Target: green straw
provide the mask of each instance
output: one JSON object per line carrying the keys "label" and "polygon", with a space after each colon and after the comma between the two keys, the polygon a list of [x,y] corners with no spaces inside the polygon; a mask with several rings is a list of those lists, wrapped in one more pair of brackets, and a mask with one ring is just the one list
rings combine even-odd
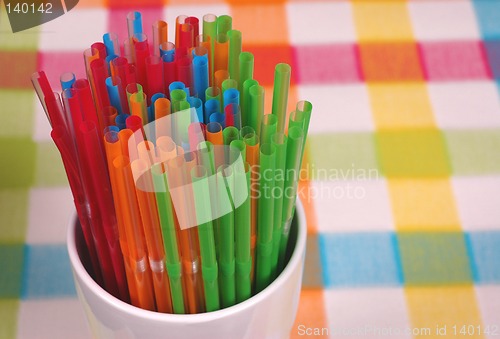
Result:
{"label": "green straw", "polygon": [[[221,305],[225,308],[233,305],[236,303],[235,280],[235,267],[234,244],[234,206],[232,206],[232,211],[223,215],[219,218],[220,256],[219,255],[220,279]],[[217,171],[217,191],[219,199],[223,201],[227,196],[231,196],[230,192],[234,192],[234,188],[232,188],[234,181],[234,174],[231,167],[226,165],[221,165]]]}
{"label": "green straw", "polygon": [[213,79],[214,55],[214,50],[215,42],[217,35],[217,16],[213,14],[207,14],[203,16],[203,34],[207,35],[210,39],[211,49],[210,54],[212,57],[210,61],[210,69],[212,72],[212,74],[209,74],[210,79],[210,83],[213,83]]}
{"label": "green straw", "polygon": [[276,165],[275,188],[277,193],[274,197],[274,207],[273,230],[273,246],[271,264],[271,274],[273,280],[279,275],[278,266],[278,261],[281,237],[282,229],[282,215],[284,191],[283,192],[285,173],[287,140],[287,137],[284,133],[275,133],[271,139],[271,143],[276,149]]}
{"label": "green straw", "polygon": [[227,79],[223,81],[221,87],[222,85],[222,94],[228,89],[232,88],[237,89],[238,89],[238,84],[236,80],[234,79]]}
{"label": "green straw", "polygon": [[302,154],[300,162],[302,163],[303,155],[305,151],[308,132],[311,117],[312,111],[312,103],[308,101],[302,100],[297,103],[296,108],[296,112],[300,112],[303,115],[304,119],[303,132],[304,130],[304,142]]}
{"label": "green straw", "polygon": [[289,117],[289,123],[288,127],[289,129],[296,126],[297,127],[303,130],[304,130],[305,120],[305,116],[304,112],[298,111],[292,111]]}
{"label": "green straw", "polygon": [[253,86],[249,89],[250,103],[250,114],[248,122],[249,126],[253,127],[257,134],[260,135],[261,120],[264,114],[264,96],[265,94],[264,87],[259,85],[255,85],[257,86]]}
{"label": "green straw", "polygon": [[285,175],[284,186],[283,191],[284,193],[282,215],[282,231],[278,263],[278,270],[281,271],[284,267],[286,253],[290,228],[293,216],[294,208],[297,192],[297,188],[299,177],[300,165],[301,167],[300,160],[302,155],[304,135],[303,129],[297,127],[293,127],[288,130],[288,136],[286,152]]}
{"label": "green straw", "polygon": [[277,133],[277,117],[271,114],[267,114],[263,116],[263,117],[261,125],[260,138],[262,144],[269,143],[271,143],[272,136]]}
{"label": "green straw", "polygon": [[254,86],[259,84],[257,80],[252,79],[248,79],[243,82],[243,89],[241,93],[240,94],[240,102],[241,112],[242,126],[246,126],[249,125],[250,121],[249,117],[251,113],[250,102],[251,104],[250,98],[250,94],[249,92],[250,88]]}
{"label": "green straw", "polygon": [[239,66],[239,58],[242,51],[242,36],[241,31],[235,30],[231,30],[227,32],[229,42],[228,49],[228,70],[230,78],[236,80],[239,85],[239,77],[240,73]]}
{"label": "green straw", "polygon": [[229,149],[229,164],[233,164],[238,158],[240,156],[242,157],[242,161],[245,162],[246,160],[246,145],[244,141],[240,139],[236,140],[231,141]]}
{"label": "green straw", "polygon": [[166,267],[170,285],[173,308],[174,313],[179,314],[184,314],[185,312],[183,289],[181,260],[179,254],[179,249],[177,243],[177,239],[174,221],[174,216],[172,208],[172,203],[168,187],[166,174],[161,173],[161,164],[155,164],[152,168],[152,175],[156,198],[158,212],[163,238],[164,247],[166,256]]}
{"label": "green straw", "polygon": [[272,114],[276,115],[278,119],[277,132],[284,132],[285,128],[285,123],[289,88],[290,84],[291,68],[288,64],[284,63],[280,63],[275,66],[274,83],[273,93],[272,108]]}
{"label": "green straw", "polygon": [[[230,146],[231,142],[232,142],[239,139],[239,131],[236,127],[232,126],[229,126],[223,129],[223,137],[224,145],[229,146]],[[225,158],[227,163],[231,164],[230,159],[230,147],[224,147]]]}
{"label": "green straw", "polygon": [[232,17],[228,15],[222,15],[217,18],[217,33],[220,34],[227,34],[232,28]]}
{"label": "green straw", "polygon": [[243,91],[243,85],[245,81],[253,78],[254,66],[254,56],[252,53],[248,52],[241,52],[239,56],[239,75],[238,80],[239,90],[241,94]]}
{"label": "green straw", "polygon": [[206,308],[207,312],[218,310],[220,308],[219,299],[218,270],[212,221],[212,216],[211,203],[207,173],[205,166],[196,166],[191,170],[191,174],[193,185],[194,199],[196,215],[197,220],[199,220],[198,231],[200,252],[202,259],[202,274],[204,286],[204,292]]}
{"label": "green straw", "polygon": [[[143,100],[143,88],[141,84],[137,83],[134,85],[136,85],[138,96],[137,94],[138,102]],[[129,107],[132,107],[130,100],[131,95],[135,93],[131,93],[127,91],[126,92],[127,96],[127,100]]]}
{"label": "green straw", "polygon": [[256,265],[256,291],[260,293],[271,281],[271,261],[273,245],[272,237],[273,233],[274,209],[274,203],[273,194],[275,177],[276,155],[276,151],[275,146],[268,144],[261,144],[260,151],[260,173],[259,188],[258,211],[257,236]]}
{"label": "green straw", "polygon": [[187,95],[185,91],[181,89],[175,89],[170,93],[172,110],[173,113],[182,110],[181,106],[181,102],[187,102]]}
{"label": "green straw", "polygon": [[[235,208],[234,219],[235,217],[235,238],[236,284],[236,301],[239,302],[246,300],[251,296],[251,278],[250,280],[252,261],[250,244],[251,240],[251,236],[250,181],[250,167],[248,163],[244,163],[243,168],[240,166],[235,166],[235,194],[237,198],[245,195],[247,197],[241,205]],[[242,175],[245,179],[246,185],[239,185]]]}
{"label": "green straw", "polygon": [[205,102],[211,99],[217,99],[220,103],[221,99],[220,89],[216,87],[208,87],[205,92]]}

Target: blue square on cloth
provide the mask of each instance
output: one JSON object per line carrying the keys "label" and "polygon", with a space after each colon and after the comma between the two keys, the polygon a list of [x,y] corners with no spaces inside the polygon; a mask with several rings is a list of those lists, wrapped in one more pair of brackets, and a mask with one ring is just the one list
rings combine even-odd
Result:
{"label": "blue square on cloth", "polygon": [[49,245],[27,245],[25,248],[25,259],[22,289],[22,299],[32,299],[52,297],[71,297],[76,296],[69,259],[65,244],[51,244]]}
{"label": "blue square on cloth", "polygon": [[482,284],[487,283],[500,283],[500,231],[483,231],[479,232],[473,232],[465,234],[469,250],[469,254],[471,258],[471,265],[475,281]]}
{"label": "blue square on cloth", "polygon": [[321,234],[319,239],[321,259],[323,270],[323,278],[325,286],[330,287],[359,286],[391,286],[400,285],[402,281],[399,260],[399,255],[397,251],[395,234],[387,232],[375,232],[371,233],[325,233]]}
{"label": "blue square on cloth", "polygon": [[488,0],[474,0],[474,5],[476,13],[478,24],[482,34],[485,40],[496,39],[500,38],[500,1]]}

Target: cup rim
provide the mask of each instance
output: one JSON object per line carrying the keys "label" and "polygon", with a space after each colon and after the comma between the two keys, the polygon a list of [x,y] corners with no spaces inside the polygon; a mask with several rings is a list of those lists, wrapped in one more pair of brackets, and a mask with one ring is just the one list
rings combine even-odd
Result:
{"label": "cup rim", "polygon": [[127,303],[113,296],[94,281],[82,264],[76,248],[75,233],[75,226],[76,212],[74,211],[71,215],[67,230],[67,248],[73,272],[94,294],[111,307],[135,317],[163,322],[182,322],[186,324],[214,321],[245,310],[250,308],[255,304],[260,302],[276,290],[280,288],[292,274],[296,265],[301,261],[305,252],[307,229],[305,213],[303,205],[299,198],[296,199],[296,215],[298,219],[298,227],[296,243],[291,256],[286,266],[276,279],[262,291],[244,301],[220,310],[195,314],[175,314],[163,313],[142,309]]}

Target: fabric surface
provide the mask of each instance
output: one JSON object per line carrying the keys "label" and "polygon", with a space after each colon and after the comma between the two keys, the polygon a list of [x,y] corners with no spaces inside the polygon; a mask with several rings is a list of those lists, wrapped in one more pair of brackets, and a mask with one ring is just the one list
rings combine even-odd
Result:
{"label": "fabric surface", "polygon": [[312,101],[314,109],[300,193],[307,210],[308,231],[307,252],[299,312],[290,337],[299,338],[318,333],[335,337],[451,337],[498,338],[500,332],[500,1],[485,0],[415,1],[239,1],[149,0],[145,1],[81,0],[77,7],[61,17],[34,29],[12,34],[2,5],[0,29],[0,338],[87,338],[89,334],[83,312],[77,300],[65,245],[66,227],[74,204],[57,150],[50,139],[50,127],[30,83],[30,74],[44,69],[55,88],[63,71],[74,71],[79,78],[84,75],[82,52],[109,30],[119,34],[121,41],[126,35],[126,14],[133,9],[143,12],[145,31],[149,33],[152,21],[161,18],[173,23],[177,15],[232,14],[234,27],[243,32],[244,49],[255,54],[255,78],[266,86],[266,114],[270,109],[274,64],[287,61],[293,68],[290,109],[301,99]]}

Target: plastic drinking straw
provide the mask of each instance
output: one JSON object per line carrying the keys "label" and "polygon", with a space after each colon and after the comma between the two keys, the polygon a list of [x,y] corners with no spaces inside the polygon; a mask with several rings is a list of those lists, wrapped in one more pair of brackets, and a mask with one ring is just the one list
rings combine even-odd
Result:
{"label": "plastic drinking straw", "polygon": [[160,20],[154,22],[152,27],[153,29],[153,54],[157,56],[160,56],[160,47],[162,43],[166,43],[168,40],[168,26],[167,22]]}
{"label": "plastic drinking straw", "polygon": [[149,93],[151,97],[157,93],[165,93],[164,86],[162,61],[160,57],[156,55],[151,55],[146,58],[146,68],[147,86]]}
{"label": "plastic drinking straw", "polygon": [[128,85],[127,84],[126,90],[127,100],[129,108],[130,114],[131,112],[131,107],[130,98],[132,94],[139,93],[138,98],[142,98],[143,88],[141,84],[137,83],[132,83]]}
{"label": "plastic drinking straw", "polygon": [[196,117],[195,122],[202,122],[204,121],[203,112],[203,103],[201,99],[196,97],[191,97],[187,98],[187,100],[188,104],[189,102],[190,108],[194,108],[196,112]]}
{"label": "plastic drinking straw", "polygon": [[106,53],[108,56],[111,55],[120,55],[120,48],[117,34],[112,32],[108,32],[103,35],[103,41],[106,49]]}
{"label": "plastic drinking straw", "polygon": [[187,97],[191,95],[190,94],[189,88],[186,88],[186,86],[183,82],[179,81],[174,81],[176,82],[172,82],[169,86],[169,90],[170,94],[173,90],[177,89],[181,89],[185,92]]}
{"label": "plastic drinking straw", "polygon": [[283,192],[286,192],[283,199],[282,222],[282,231],[278,263],[278,271],[280,271],[284,268],[289,232],[293,216],[294,207],[299,176],[301,153],[302,155],[304,134],[303,129],[296,127],[289,128],[286,153],[285,176]]}
{"label": "plastic drinking straw", "polygon": [[214,57],[215,51],[214,49],[215,45],[215,41],[217,37],[217,16],[213,14],[207,14],[203,16],[203,34],[209,37],[211,47],[209,55],[210,69],[209,67],[210,72],[209,81],[210,86],[214,86],[214,78],[213,80],[214,72]]}
{"label": "plastic drinking straw", "polygon": [[112,106],[106,106],[102,109],[101,113],[105,128],[109,126],[113,126],[115,123],[116,118],[118,114],[116,108]]}
{"label": "plastic drinking straw", "polygon": [[[155,104],[158,99],[165,99],[166,97],[167,96],[163,93],[157,93],[153,95],[151,99],[151,103],[149,107],[148,108],[148,115],[149,121],[153,121],[156,120]],[[154,138],[150,138],[150,139],[155,140],[156,138],[152,137]]]}
{"label": "plastic drinking straw", "polygon": [[96,242],[96,247],[98,254],[102,254],[101,265],[105,285],[107,290],[115,296],[121,299],[128,299],[128,289],[126,281],[122,254],[120,250],[117,230],[116,219],[108,173],[104,157],[100,150],[104,147],[98,133],[96,125],[92,122],[88,121],[84,121],[78,130],[79,150],[82,161],[85,165],[83,169],[83,178],[86,192],[88,192],[89,202],[94,209],[91,221]]}
{"label": "plastic drinking straw", "polygon": [[[224,90],[223,91],[223,107],[225,107],[230,104],[238,104],[239,106],[239,91],[235,88],[228,88]],[[225,86],[224,85],[229,83],[232,79],[228,79],[223,82],[223,87]]]}
{"label": "plastic drinking straw", "polygon": [[[134,180],[137,187],[143,188],[143,186],[151,189],[151,187],[147,186],[147,182],[139,181],[138,177],[142,175],[142,172],[150,168],[153,163],[157,162],[154,143],[148,140],[144,140],[137,143],[136,148],[137,146],[138,159],[143,160],[146,164],[146,166],[142,166],[142,164],[135,161],[136,160],[131,158],[132,162],[131,164],[132,172],[134,176]],[[148,168],[142,168],[147,167]]]}
{"label": "plastic drinking straw", "polygon": [[135,62],[134,58],[133,47],[133,43],[131,38],[128,38],[124,40],[123,45],[123,57],[125,57],[126,58],[128,63],[132,64]]}
{"label": "plastic drinking straw", "polygon": [[209,75],[209,86],[213,85],[212,84],[213,69],[213,65],[212,60],[213,60],[212,45],[210,36],[209,36],[205,34],[201,34],[196,37],[195,38],[195,46],[198,47],[204,47],[207,52]]}
{"label": "plastic drinking straw", "polygon": [[[238,197],[246,196],[247,197],[242,204],[236,207],[234,212],[235,234],[235,267],[236,289],[236,302],[241,302],[251,297],[251,270],[252,266],[251,245],[251,224],[250,171],[250,167],[247,162],[243,162],[243,166],[238,165],[234,166],[235,174],[235,196]],[[244,178],[245,185],[241,185],[241,178]]]}
{"label": "plastic drinking straw", "polygon": [[147,76],[146,59],[150,54],[149,46],[147,36],[143,33],[137,33],[132,37],[133,44],[134,56],[136,71],[137,82],[141,84],[145,93],[149,96],[151,94],[147,85]]}
{"label": "plastic drinking straw", "polygon": [[112,188],[113,199],[116,213],[120,246],[123,256],[125,269],[130,297],[132,304],[137,305],[138,303],[138,294],[133,271],[131,264],[130,256],[128,235],[125,228],[125,222],[123,218],[124,215],[120,205],[116,178],[113,166],[113,160],[122,155],[122,151],[119,138],[117,132],[112,131],[104,134],[104,140],[109,175]]}
{"label": "plastic drinking straw", "polygon": [[264,114],[264,108],[265,92],[264,87],[259,85],[255,85],[249,89],[250,105],[250,112],[248,121],[248,125],[254,128],[257,134],[260,135],[261,122]]}
{"label": "plastic drinking straw", "polygon": [[191,59],[191,54],[187,52],[189,52],[187,47],[181,47],[177,46],[175,52],[175,59],[178,60],[179,60],[184,57],[187,57]]}
{"label": "plastic drinking straw", "polygon": [[209,119],[209,123],[217,123],[221,125],[222,129],[226,128],[225,123],[225,116],[224,114],[219,112],[216,112],[211,114]]}
{"label": "plastic drinking straw", "polygon": [[[203,285],[201,274],[199,268],[200,264],[199,255],[197,250],[198,244],[197,229],[192,227],[185,229],[179,229],[180,250],[182,258],[183,271],[185,274],[185,288],[186,292],[188,313],[197,313],[202,312],[204,308]],[[169,160],[166,163],[168,167],[167,173],[170,192],[175,188],[177,199],[183,203],[174,206],[174,211],[177,216],[177,220],[190,220],[191,215],[189,211],[191,210],[193,205],[189,205],[189,184],[191,180],[184,156],[184,155]]]}
{"label": "plastic drinking straw", "polygon": [[261,125],[261,131],[260,136],[261,144],[271,143],[272,137],[277,131],[277,117],[271,114],[267,114],[263,116],[263,117]]}
{"label": "plastic drinking straw", "polygon": [[202,123],[198,122],[194,122],[189,125],[188,129],[189,141],[189,151],[196,151],[199,144],[201,142],[205,141],[206,135],[206,125]]}
{"label": "plastic drinking straw", "polygon": [[97,50],[98,56],[101,59],[105,60],[105,59],[107,55],[106,46],[101,42],[96,42],[91,45],[91,49],[93,49]]}
{"label": "plastic drinking straw", "polygon": [[[229,126],[223,129],[223,135],[224,145],[227,147],[224,147],[225,161],[226,164],[232,164],[237,158],[234,157],[235,154],[239,153],[234,150],[232,151],[231,148],[230,146],[233,141],[238,141],[239,139],[239,131],[236,127],[232,126]],[[242,142],[244,147],[244,141],[240,141]],[[233,152],[233,156],[230,154]],[[236,147],[236,144],[235,146],[232,147]]]}
{"label": "plastic drinking straw", "polygon": [[128,35],[130,39],[136,34],[139,34],[143,32],[142,23],[142,16],[140,12],[134,11],[128,13],[127,18]]}
{"label": "plastic drinking straw", "polygon": [[258,81],[257,81],[253,79],[249,79],[244,81],[243,86],[243,91],[240,93],[241,95],[240,101],[241,105],[242,117],[242,126],[246,126],[250,124],[250,117],[251,113],[250,102],[251,104],[249,89],[255,85],[259,85]]}
{"label": "plastic drinking straw", "polygon": [[271,144],[276,148],[276,173],[274,186],[278,194],[273,196],[274,200],[273,233],[272,237],[273,241],[273,246],[271,258],[271,279],[274,280],[279,273],[278,268],[278,260],[282,229],[282,217],[283,199],[285,193],[283,189],[284,185],[286,159],[287,137],[284,133],[275,133],[271,138]]}
{"label": "plastic drinking straw", "polygon": [[117,109],[118,114],[125,114],[125,107],[127,104],[125,91],[122,85],[121,79],[117,76],[112,76],[107,78],[105,82],[108,96],[110,100],[110,104]]}
{"label": "plastic drinking straw", "polygon": [[155,134],[156,138],[163,136],[171,135],[171,129],[170,118],[164,118],[171,113],[171,104],[169,100],[165,98],[159,98],[154,102],[155,120]]}
{"label": "plastic drinking straw", "polygon": [[185,91],[181,89],[176,89],[170,92],[171,103],[171,106],[172,112],[177,112],[181,110],[180,103],[183,102],[187,102],[187,95]]}
{"label": "plastic drinking straw", "polygon": [[223,134],[224,145],[229,146],[233,140],[239,140],[239,130],[233,126],[229,126],[225,128],[224,127]]}
{"label": "plastic drinking straw", "polygon": [[[196,38],[200,33],[199,32],[199,20],[197,17],[191,16],[185,19],[185,23],[189,24],[192,26],[193,32],[193,39]],[[193,41],[193,45],[191,46],[195,46],[194,41],[194,39]]]}
{"label": "plastic drinking straw", "polygon": [[171,57],[169,54],[165,54],[162,58],[163,62],[163,70],[164,86],[168,96],[170,99],[170,94],[167,90],[171,84],[172,83],[178,80],[177,71],[177,62],[175,59],[171,59]]}
{"label": "plastic drinking straw", "polygon": [[226,33],[229,41],[228,48],[228,69],[230,76],[230,78],[235,80],[239,83],[240,79],[239,77],[240,73],[239,66],[239,57],[242,50],[242,35],[241,31],[237,30],[230,30]]}
{"label": "plastic drinking straw", "polygon": [[51,136],[60,153],[65,170],[67,174],[69,183],[74,199],[75,206],[82,229],[86,245],[90,256],[94,280],[101,286],[104,286],[101,269],[94,241],[94,237],[90,223],[90,217],[87,210],[87,201],[78,170],[75,157],[71,150],[67,146],[67,141],[69,137],[66,132],[64,127],[57,125],[52,129]]}
{"label": "plastic drinking straw", "polygon": [[83,54],[84,58],[85,68],[87,77],[92,84],[92,75],[90,66],[91,62],[99,58],[99,52],[94,48],[89,48],[85,50],[84,50]]}
{"label": "plastic drinking straw", "polygon": [[[127,59],[123,57],[116,57],[118,58],[113,59],[111,63],[111,75],[115,77],[118,77],[121,81],[122,88],[125,90],[129,83],[126,81],[128,81],[128,77],[127,77],[129,65]],[[125,112],[123,113],[128,113],[128,107],[124,107]]]}
{"label": "plastic drinking straw", "polygon": [[134,181],[132,177],[130,161],[128,157],[124,156],[119,156],[113,160],[113,168],[115,172],[120,209],[123,213],[124,227],[127,233],[127,238],[129,246],[130,259],[134,275],[135,283],[138,295],[136,306],[149,310],[155,311],[155,306],[154,293],[150,268],[148,263],[146,247],[139,209],[135,193]]}
{"label": "plastic drinking straw", "polygon": [[[214,46],[214,72],[217,72],[219,70],[223,70],[228,71],[228,42],[227,35],[219,32],[217,35],[216,40]],[[229,72],[228,75],[229,77]]]}
{"label": "plastic drinking straw", "polygon": [[158,156],[159,157],[161,162],[165,162],[174,157],[177,156],[177,149],[176,145],[170,137],[165,135],[158,138],[157,137],[156,144],[157,148]]}
{"label": "plastic drinking straw", "polygon": [[299,111],[292,111],[290,114],[289,119],[289,123],[288,128],[290,128],[296,126],[300,128],[300,129],[304,129],[305,119],[304,113]]}
{"label": "plastic drinking straw", "polygon": [[[206,54],[203,56],[195,56],[192,61],[193,65],[194,95],[197,95],[204,103],[205,99],[205,92],[208,87],[209,83],[208,62],[208,57]],[[196,48],[200,49],[203,47],[198,47]],[[202,49],[205,50],[205,48]]]}
{"label": "plastic drinking straw", "polygon": [[244,141],[240,139],[238,139],[230,142],[229,153],[229,164],[233,164],[241,155],[243,162],[246,162],[246,145]]}
{"label": "plastic drinking straw", "polygon": [[141,160],[135,160],[131,165],[135,180],[136,188],[136,194],[140,212],[147,247],[147,251],[149,258],[149,264],[152,273],[154,292],[157,310],[164,313],[172,313],[172,301],[170,295],[170,288],[166,269],[165,268],[165,253],[160,225],[157,212],[158,211],[149,164]]}
{"label": "plastic drinking straw", "polygon": [[208,87],[205,92],[205,102],[206,102],[211,99],[215,99],[219,101],[219,105],[220,104],[221,96],[221,92],[219,88],[217,87]]}
{"label": "plastic drinking straw", "polygon": [[[234,232],[234,206],[231,201],[231,211],[219,217],[219,230],[220,244],[219,257],[220,279],[221,303],[223,308],[234,305],[236,301],[235,282]],[[221,165],[217,171],[216,183],[218,200],[223,201],[232,196],[232,192],[234,192],[234,174],[231,167],[227,165]]]}
{"label": "plastic drinking straw", "polygon": [[[31,77],[31,80],[35,90],[44,110],[46,116],[51,126],[55,126],[55,123],[50,116],[45,103],[45,99],[48,95],[50,97],[55,96],[50,85],[48,82],[46,75],[44,71],[40,71],[38,72],[34,72]],[[60,125],[65,126],[64,121],[60,121]]]}
{"label": "plastic drinking straw", "polygon": [[184,57],[177,60],[177,76],[179,80],[180,81],[184,83],[186,87],[190,89],[193,88],[193,71],[192,62],[188,57]]}
{"label": "plastic drinking straw", "polygon": [[232,28],[232,17],[228,15],[222,15],[217,18],[217,30],[218,34],[227,34]]}
{"label": "plastic drinking straw", "polygon": [[256,291],[260,293],[271,281],[271,262],[273,245],[272,234],[273,236],[274,206],[273,192],[274,188],[276,161],[276,148],[271,144],[261,144],[260,151],[260,167],[259,171],[260,175],[259,188],[258,213],[257,247],[256,264]]}
{"label": "plastic drinking straw", "polygon": [[202,273],[204,285],[204,290],[206,309],[207,312],[218,310],[220,307],[219,298],[218,265],[216,257],[216,253],[214,235],[214,231],[211,219],[212,219],[211,197],[209,188],[207,171],[204,166],[195,166],[191,171],[195,201],[195,208],[197,220],[207,220],[206,222],[202,222],[198,225],[199,243],[202,260]]}
{"label": "plastic drinking straw", "polygon": [[[184,289],[184,284],[182,274],[182,268],[179,248],[177,242],[177,236],[175,227],[174,216],[170,194],[167,188],[166,175],[162,170],[161,164],[155,164],[152,168],[152,174],[155,190],[157,202],[158,214],[161,227],[163,243],[165,252],[166,265],[170,286],[173,312],[177,314],[181,314],[185,313]],[[174,157],[176,153],[174,150]]]}
{"label": "plastic drinking straw", "polygon": [[209,122],[206,127],[206,134],[207,140],[214,146],[214,150],[215,168],[217,168],[224,163],[224,158],[223,147],[217,147],[224,145],[222,127],[220,123],[216,122]]}
{"label": "plastic drinking straw", "polygon": [[66,89],[71,88],[76,79],[75,76],[75,74],[70,72],[64,72],[66,73],[62,73],[60,77],[60,82],[62,91],[64,91]]}
{"label": "plastic drinking straw", "polygon": [[180,47],[180,39],[181,25],[185,23],[185,19],[187,19],[187,16],[185,15],[180,15],[176,17],[175,37],[175,45],[178,47]]}
{"label": "plastic drinking straw", "polygon": [[[303,128],[304,132],[304,143],[303,150],[304,150],[305,148],[305,144],[307,137],[310,122],[312,111],[312,106],[311,102],[303,100],[297,103],[296,107],[296,111],[298,112],[302,112],[304,116],[304,124]],[[301,164],[302,162],[302,156],[301,158]],[[303,154],[305,152],[304,151],[301,153]]]}
{"label": "plastic drinking straw", "polygon": [[171,42],[165,41],[167,42],[163,42],[159,45],[159,49],[160,55],[162,58],[164,55],[168,55],[167,57],[167,61],[173,61],[175,58],[175,44]]}
{"label": "plastic drinking straw", "polygon": [[[122,150],[122,155],[127,157],[127,159],[131,153],[134,158],[138,158],[136,149],[130,149],[130,151],[128,146],[129,138],[133,136],[133,132],[130,128],[126,128],[119,131],[118,135],[119,139]],[[130,118],[129,117],[126,121],[130,120]]]}
{"label": "plastic drinking straw", "polygon": [[229,79],[229,72],[225,69],[219,69],[221,70],[216,70],[214,73],[214,83],[215,87],[219,88],[222,93],[222,83],[227,79]]}
{"label": "plastic drinking straw", "polygon": [[258,177],[259,153],[259,139],[253,128],[249,126],[245,126],[240,131],[240,136],[246,145],[246,161],[249,163],[251,172],[251,248],[252,262],[251,279],[253,284],[255,265],[255,250],[257,238],[257,212],[258,208],[257,204],[258,200]]}
{"label": "plastic drinking straw", "polygon": [[238,85],[238,84],[236,80],[232,79],[225,79],[222,83],[221,87],[223,96],[225,92],[230,89],[236,89],[237,91]]}
{"label": "plastic drinking straw", "polygon": [[77,79],[73,85],[77,96],[81,106],[81,111],[84,120],[94,122],[96,126],[99,126],[99,123],[96,110],[92,96],[91,89],[89,83],[87,79]]}
{"label": "plastic drinking straw", "polygon": [[238,83],[239,87],[238,88],[241,93],[243,90],[243,85],[245,81],[249,79],[253,79],[254,65],[254,55],[250,52],[241,52],[239,55],[239,72]]}
{"label": "plastic drinking straw", "polygon": [[127,114],[119,114],[115,119],[115,123],[117,127],[121,130],[125,129],[126,127],[126,119],[131,115]]}
{"label": "plastic drinking straw", "polygon": [[278,119],[277,132],[285,132],[286,112],[288,100],[288,95],[290,83],[291,69],[290,65],[284,63],[280,63],[275,66],[274,83],[273,91],[272,110],[272,114],[276,115]]}
{"label": "plastic drinking straw", "polygon": [[225,116],[226,126],[233,126],[240,130],[242,126],[241,121],[241,114],[240,105],[239,105],[235,103],[231,103],[226,106],[224,110]]}
{"label": "plastic drinking straw", "polygon": [[179,42],[175,45],[180,48],[185,48],[188,50],[194,46],[194,37],[195,39],[194,27],[189,23],[184,23],[180,25],[179,40]]}
{"label": "plastic drinking straw", "polygon": [[[105,82],[106,78],[109,76],[107,66],[103,59],[97,59],[91,62],[91,69],[94,82],[94,88],[95,90],[94,94],[97,110],[99,113],[103,107],[111,105],[110,103]],[[101,124],[101,128],[103,128],[102,123],[100,117],[99,118]]]}
{"label": "plastic drinking straw", "polygon": [[213,113],[220,112],[220,101],[216,99],[210,99],[205,102],[204,119],[204,123],[208,124],[210,121],[210,117]]}
{"label": "plastic drinking straw", "polygon": [[147,124],[149,122],[148,119],[146,101],[146,94],[142,93],[135,93],[130,96],[130,107],[131,115],[133,116],[137,116],[141,118],[143,124]]}

